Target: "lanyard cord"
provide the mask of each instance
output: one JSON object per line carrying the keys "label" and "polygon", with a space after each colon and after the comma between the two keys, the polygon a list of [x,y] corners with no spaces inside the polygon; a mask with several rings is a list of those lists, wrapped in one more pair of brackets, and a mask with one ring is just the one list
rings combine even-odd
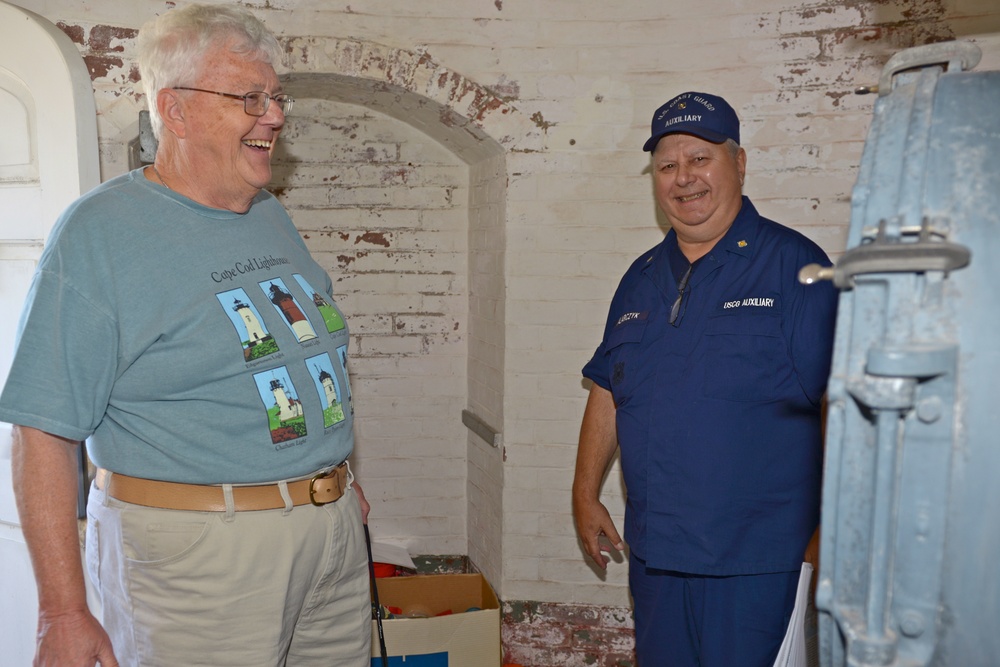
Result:
{"label": "lanyard cord", "polygon": [[388,658],[383,629],[382,616],[382,608],[379,601],[376,579],[374,573],[374,568],[370,536],[368,525],[364,524],[364,529],[367,549],[368,563],[371,587],[374,600],[375,614],[380,650],[382,667],[388,667]]}

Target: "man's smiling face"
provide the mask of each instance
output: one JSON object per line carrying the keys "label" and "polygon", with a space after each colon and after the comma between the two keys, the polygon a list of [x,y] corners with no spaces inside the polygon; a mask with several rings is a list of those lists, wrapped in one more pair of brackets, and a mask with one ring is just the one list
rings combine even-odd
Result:
{"label": "man's smiling face", "polygon": [[720,239],[732,224],[741,207],[742,184],[745,172],[746,155],[742,148],[734,154],[726,144],[716,144],[692,135],[677,133],[663,136],[657,144],[652,157],[656,201],[682,242],[703,244]]}
{"label": "man's smiling face", "polygon": [[[272,100],[263,116],[256,117],[245,113],[242,101],[195,91],[177,91],[186,94],[186,132],[182,149],[185,171],[203,180],[210,193],[211,206],[233,210],[246,210],[253,197],[271,181],[270,159],[285,120],[280,104]],[[280,92],[281,86],[272,65],[233,52],[223,45],[209,52],[205,60],[206,66],[194,87],[242,95],[252,91],[263,91],[273,95]]]}

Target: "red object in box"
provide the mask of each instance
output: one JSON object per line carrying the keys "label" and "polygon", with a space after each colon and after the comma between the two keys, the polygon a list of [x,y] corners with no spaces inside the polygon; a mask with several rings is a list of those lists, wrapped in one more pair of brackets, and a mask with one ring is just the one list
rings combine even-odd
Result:
{"label": "red object in box", "polygon": [[373,562],[374,577],[379,578],[392,577],[396,575],[396,565],[389,563]]}

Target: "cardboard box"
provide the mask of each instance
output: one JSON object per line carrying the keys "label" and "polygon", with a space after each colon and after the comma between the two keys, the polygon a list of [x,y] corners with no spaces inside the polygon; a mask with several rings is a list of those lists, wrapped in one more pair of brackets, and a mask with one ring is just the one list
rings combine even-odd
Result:
{"label": "cardboard box", "polygon": [[[500,616],[498,600],[490,585],[481,574],[439,574],[381,578],[377,582],[380,603],[384,606],[399,607],[405,616],[409,614],[427,614],[420,618],[401,617],[383,620],[383,630],[390,667],[500,667],[502,656],[500,637]],[[377,625],[372,621],[372,667],[382,667]],[[451,614],[436,616],[450,610]]]}

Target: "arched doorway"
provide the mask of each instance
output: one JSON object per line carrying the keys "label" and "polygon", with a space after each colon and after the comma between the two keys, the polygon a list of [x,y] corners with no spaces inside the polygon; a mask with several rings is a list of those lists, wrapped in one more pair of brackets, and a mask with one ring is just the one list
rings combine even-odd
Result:
{"label": "arched doorway", "polygon": [[[503,472],[502,447],[495,447],[503,427],[505,333],[507,153],[539,149],[539,128],[497,95],[417,53],[348,40],[293,38],[286,43],[292,70],[282,77],[284,85],[308,110],[289,121],[275,167],[275,189],[313,250],[335,278],[335,295],[352,317],[352,377],[359,380],[353,392],[368,392],[358,405],[358,470],[376,510],[372,517],[374,537],[416,541],[416,553],[465,553],[495,585],[500,585]],[[464,415],[487,427],[486,439],[463,426]]]}

